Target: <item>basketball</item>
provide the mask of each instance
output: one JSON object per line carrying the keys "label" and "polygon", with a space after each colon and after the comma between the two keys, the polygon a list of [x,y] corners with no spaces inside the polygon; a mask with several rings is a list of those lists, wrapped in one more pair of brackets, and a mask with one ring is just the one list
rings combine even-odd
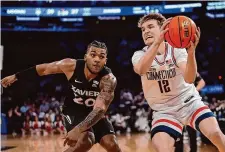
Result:
{"label": "basketball", "polygon": [[175,16],[177,17],[173,17],[169,24],[164,28],[169,28],[169,30],[165,35],[165,40],[172,46],[176,48],[185,48],[189,47],[191,41],[193,41],[193,43],[195,39],[196,27],[196,26],[192,19],[189,18],[185,16]]}

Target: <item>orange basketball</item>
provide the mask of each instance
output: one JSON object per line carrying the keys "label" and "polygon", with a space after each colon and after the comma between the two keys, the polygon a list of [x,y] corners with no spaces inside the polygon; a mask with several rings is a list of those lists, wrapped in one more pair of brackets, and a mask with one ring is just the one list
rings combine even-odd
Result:
{"label": "orange basketball", "polygon": [[172,46],[176,48],[185,48],[189,47],[191,41],[195,41],[196,26],[194,22],[189,18],[185,16],[175,16],[177,17],[173,17],[169,24],[165,27],[168,28],[169,28],[169,30],[165,35],[165,40]]}

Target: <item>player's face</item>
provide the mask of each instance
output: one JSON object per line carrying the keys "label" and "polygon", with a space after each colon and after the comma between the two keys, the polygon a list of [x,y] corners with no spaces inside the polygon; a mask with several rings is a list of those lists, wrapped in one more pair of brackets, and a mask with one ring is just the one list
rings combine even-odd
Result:
{"label": "player's face", "polygon": [[106,50],[104,49],[91,46],[88,51],[86,55],[85,54],[85,58],[86,64],[88,69],[91,73],[96,74],[100,72],[106,63],[107,59],[107,57]]}
{"label": "player's face", "polygon": [[149,20],[143,23],[141,27],[142,33],[142,37],[145,44],[145,45],[149,46],[150,45],[154,42],[155,38],[160,36],[160,27],[157,22],[157,20],[152,19],[154,20]]}

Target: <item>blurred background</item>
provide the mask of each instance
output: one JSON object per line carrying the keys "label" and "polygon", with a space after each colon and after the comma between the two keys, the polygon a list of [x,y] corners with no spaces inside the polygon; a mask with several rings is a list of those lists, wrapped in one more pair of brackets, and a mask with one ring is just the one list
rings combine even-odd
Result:
{"label": "blurred background", "polygon": [[[163,14],[166,18],[178,15],[184,15],[190,17],[201,29],[201,38],[196,52],[198,67],[198,71],[206,82],[206,85],[201,92],[203,99],[211,108],[219,121],[224,122],[225,118],[225,95],[224,91],[225,75],[225,1],[219,1],[200,2],[194,1],[190,2],[178,1],[177,2],[165,1],[150,2],[144,1],[82,1],[57,1],[48,0],[44,1],[1,1],[1,43],[4,47],[3,68],[1,75],[3,77],[10,75],[34,65],[42,63],[46,63],[67,58],[73,58],[78,59],[83,57],[90,42],[97,40],[105,42],[109,50],[107,66],[111,68],[118,81],[115,98],[109,109],[108,114],[118,134],[130,132],[149,132],[151,120],[151,110],[148,106],[144,98],[141,86],[140,77],[134,73],[131,58],[134,52],[143,48],[144,44],[142,41],[141,32],[137,25],[139,18],[145,14],[153,12],[158,12]],[[25,82],[17,82],[12,86],[2,91],[1,98],[1,112],[2,116],[1,133],[17,135],[22,134],[39,128],[46,134],[54,132],[62,133],[63,127],[59,129],[61,119],[59,115],[58,107],[63,104],[65,95],[67,91],[67,81],[64,75],[57,75],[45,76],[35,80],[28,80]]]}

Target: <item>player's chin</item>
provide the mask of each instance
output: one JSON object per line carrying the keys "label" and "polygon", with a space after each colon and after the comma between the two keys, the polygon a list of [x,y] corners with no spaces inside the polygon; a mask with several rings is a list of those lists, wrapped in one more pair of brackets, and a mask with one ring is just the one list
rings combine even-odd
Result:
{"label": "player's chin", "polygon": [[148,46],[149,46],[154,42],[153,39],[148,39],[146,40],[145,41],[145,45]]}
{"label": "player's chin", "polygon": [[95,68],[91,69],[91,73],[96,74],[98,74],[100,71],[100,69],[93,69]]}

